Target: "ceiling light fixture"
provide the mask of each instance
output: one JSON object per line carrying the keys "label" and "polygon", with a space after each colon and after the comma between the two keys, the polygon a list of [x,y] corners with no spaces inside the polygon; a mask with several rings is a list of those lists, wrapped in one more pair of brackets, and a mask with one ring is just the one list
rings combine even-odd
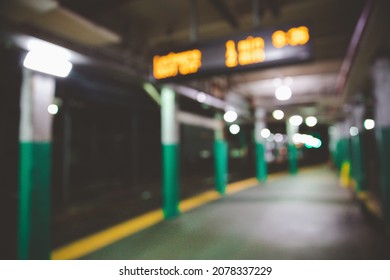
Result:
{"label": "ceiling light fixture", "polygon": [[283,101],[289,100],[291,98],[292,94],[291,88],[289,86],[285,85],[280,85],[282,86],[277,87],[275,91],[275,96],[278,100]]}

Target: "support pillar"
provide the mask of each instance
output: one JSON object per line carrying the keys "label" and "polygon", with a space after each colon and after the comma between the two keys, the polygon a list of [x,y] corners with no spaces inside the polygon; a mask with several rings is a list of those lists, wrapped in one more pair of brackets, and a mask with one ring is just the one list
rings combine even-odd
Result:
{"label": "support pillar", "polygon": [[162,179],[163,211],[166,219],[174,218],[179,215],[179,170],[178,172],[179,164],[178,165],[179,158],[178,154],[179,152],[179,147],[178,143],[179,141],[178,130],[179,128],[177,119],[176,100],[176,93],[171,89],[167,87],[163,87],[161,94],[161,118],[162,140],[162,172],[163,170]]}
{"label": "support pillar", "polygon": [[21,93],[21,107],[20,130],[19,141],[20,145],[19,166],[19,206],[18,229],[18,259],[50,259],[50,187],[51,173],[52,117],[48,112],[48,107],[53,101],[55,90],[55,79],[51,77],[43,75],[24,69]]}
{"label": "support pillar", "polygon": [[71,168],[72,134],[72,115],[70,110],[69,101],[63,103],[62,109],[64,114],[64,119],[63,142],[63,149],[62,154],[63,158],[62,175],[62,193],[61,200],[64,207],[69,201],[71,196],[70,185]]}
{"label": "support pillar", "polygon": [[[228,174],[228,146],[224,136],[223,126],[219,127],[221,128],[215,130],[214,139],[214,154],[215,176],[215,187],[218,192],[223,195],[226,191],[227,180]],[[220,113],[217,113],[216,119],[221,121],[222,117]]]}
{"label": "support pillar", "polygon": [[294,143],[293,142],[293,135],[299,132],[299,126],[292,125],[289,121],[287,121],[286,126],[287,130],[288,144],[288,153],[289,169],[289,173],[292,174],[297,174],[298,172],[298,156],[296,147]]}
{"label": "support pillar", "polygon": [[363,121],[365,110],[364,106],[361,104],[355,106],[352,112],[354,126],[358,128],[358,134],[351,137],[351,165],[352,163],[351,172],[352,176],[355,182],[355,190],[359,193],[365,191],[366,187],[365,182],[366,178],[363,154]]}
{"label": "support pillar", "polygon": [[389,108],[390,100],[390,56],[388,55],[378,58],[374,63],[372,71],[374,86],[374,92],[376,99],[375,116],[377,145],[379,154],[379,167],[380,187],[381,205],[385,226],[390,227],[390,150],[390,112]]}
{"label": "support pillar", "polygon": [[339,136],[339,132],[336,124],[333,125],[328,128],[329,144],[329,149],[331,156],[332,163],[337,169],[339,168],[338,161],[338,153],[337,149],[338,149]]}
{"label": "support pillar", "polygon": [[340,172],[340,182],[341,186],[345,187],[349,187],[351,184],[351,147],[350,132],[351,122],[347,117],[340,125],[340,136],[341,134],[339,145]]}
{"label": "support pillar", "polygon": [[257,108],[255,114],[255,138],[256,160],[256,178],[261,182],[265,182],[267,179],[267,163],[265,158],[266,150],[266,139],[261,136],[261,132],[266,126],[265,118],[266,114],[266,110],[262,108]]}

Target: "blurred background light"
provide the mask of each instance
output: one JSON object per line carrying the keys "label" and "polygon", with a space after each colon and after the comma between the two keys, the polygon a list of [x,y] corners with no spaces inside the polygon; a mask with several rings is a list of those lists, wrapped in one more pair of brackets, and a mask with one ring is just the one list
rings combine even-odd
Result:
{"label": "blurred background light", "polygon": [[349,132],[351,136],[355,136],[358,135],[359,131],[357,127],[354,126],[350,127],[350,128]]}
{"label": "blurred background light", "polygon": [[55,104],[50,104],[47,109],[50,114],[54,115],[58,113],[59,109],[57,105]]}
{"label": "blurred background light", "polygon": [[310,127],[314,127],[316,125],[318,121],[316,120],[318,119],[313,116],[310,116],[306,118],[305,121],[306,125]]}
{"label": "blurred background light", "polygon": [[365,129],[370,130],[374,128],[375,126],[375,121],[372,119],[367,119],[364,121],[364,125]]}
{"label": "blurred background light", "polygon": [[290,124],[296,126],[298,126],[302,124],[303,120],[304,119],[300,116],[298,115],[294,115],[290,117],[289,120]]}
{"label": "blurred background light", "polygon": [[229,129],[230,133],[234,135],[239,133],[240,129],[240,127],[236,124],[234,124],[230,126]]}
{"label": "blurred background light", "polygon": [[272,114],[273,118],[277,119],[275,120],[280,120],[284,118],[284,112],[281,110],[274,110]]}
{"label": "blurred background light", "polygon": [[235,121],[238,117],[237,113],[234,111],[230,110],[226,112],[225,113],[223,117],[226,122],[231,123]]}
{"label": "blurred background light", "polygon": [[260,134],[263,138],[267,138],[269,137],[271,133],[269,129],[265,128],[261,130]]}
{"label": "blurred background light", "polygon": [[276,133],[274,136],[275,143],[276,142],[278,142],[279,143],[283,141],[283,135],[279,133]]}
{"label": "blurred background light", "polygon": [[292,94],[291,88],[289,86],[285,85],[280,85],[282,86],[277,87],[275,92],[275,96],[278,100],[282,101],[289,100],[291,98]]}
{"label": "blurred background light", "polygon": [[23,64],[26,68],[47,74],[52,75],[59,77],[67,77],[70,72],[72,68],[72,63],[63,58],[59,57],[52,53],[46,53],[42,51],[31,51],[27,53],[27,54],[24,60]]}

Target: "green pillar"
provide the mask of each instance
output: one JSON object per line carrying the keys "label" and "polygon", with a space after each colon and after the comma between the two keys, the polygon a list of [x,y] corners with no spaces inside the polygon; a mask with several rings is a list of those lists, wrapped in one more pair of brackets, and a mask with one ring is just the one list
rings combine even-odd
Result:
{"label": "green pillar", "polygon": [[366,190],[365,177],[366,179],[366,171],[364,167],[363,148],[363,134],[362,136],[365,110],[364,104],[360,103],[356,103],[351,112],[352,122],[353,126],[357,128],[357,133],[353,131],[350,139],[351,155],[351,174],[353,179],[355,183],[355,191],[359,193]]}
{"label": "green pillar", "polygon": [[356,184],[355,189],[357,192],[361,192],[366,190],[365,179],[365,173],[362,148],[362,135],[360,132],[358,135],[351,137],[351,141],[352,161],[352,176]]}
{"label": "green pillar", "polygon": [[24,69],[21,96],[21,108],[20,131],[19,141],[20,145],[19,166],[19,206],[18,229],[18,259],[49,259],[51,250],[50,245],[50,199],[51,149],[52,117],[48,112],[48,107],[53,101],[55,89],[55,82],[54,78],[31,72],[32,71]]}
{"label": "green pillar", "polygon": [[372,68],[372,73],[374,85],[374,93],[376,101],[375,113],[376,137],[379,157],[378,170],[380,181],[380,195],[383,218],[386,226],[390,228],[390,144],[390,112],[389,108],[390,100],[390,55],[385,55],[376,59]]}
{"label": "green pillar", "polygon": [[292,174],[297,174],[298,172],[298,163],[297,150],[295,144],[292,143],[291,145],[289,142],[288,147],[288,155],[289,169],[289,173]]}
{"label": "green pillar", "polygon": [[221,127],[215,130],[214,145],[214,158],[215,180],[215,187],[217,191],[221,194],[225,194],[226,190],[228,173],[228,147],[227,143],[224,138],[223,126],[221,114],[218,113],[216,116],[216,119],[221,121]]}
{"label": "green pillar", "polygon": [[266,110],[262,108],[257,108],[255,114],[255,142],[256,164],[256,178],[261,182],[265,182],[267,179],[267,163],[265,158],[266,150],[266,139],[261,136],[261,131],[266,128],[265,120],[266,114]]}
{"label": "green pillar", "polygon": [[376,130],[376,134],[377,142],[379,157],[380,194],[381,198],[381,206],[384,220],[387,227],[390,227],[390,145],[389,147],[390,139],[390,126],[388,127],[378,127]]}
{"label": "green pillar", "polygon": [[178,160],[179,158],[178,153],[178,125],[176,109],[176,95],[174,91],[168,87],[164,87],[161,92],[161,118],[162,140],[162,170],[163,174],[162,185],[163,212],[166,219],[170,219],[179,215],[179,173],[178,169],[179,167]]}
{"label": "green pillar", "polygon": [[287,121],[286,126],[287,130],[288,144],[288,152],[289,172],[291,174],[297,174],[298,172],[298,156],[296,147],[292,140],[294,133],[298,133],[299,127],[290,123],[290,121]]}

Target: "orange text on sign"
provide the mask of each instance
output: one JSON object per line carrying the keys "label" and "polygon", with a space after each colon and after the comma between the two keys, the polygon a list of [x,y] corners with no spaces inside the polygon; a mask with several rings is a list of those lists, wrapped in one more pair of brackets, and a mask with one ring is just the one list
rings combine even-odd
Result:
{"label": "orange text on sign", "polygon": [[237,44],[237,48],[234,41],[232,40],[227,41],[225,45],[226,49],[225,56],[225,65],[230,68],[239,65],[245,65],[263,62],[265,58],[264,45],[264,39],[260,37],[256,37],[248,36],[245,40],[240,40]]}
{"label": "orange text on sign", "polygon": [[282,48],[288,45],[293,46],[301,45],[305,45],[309,40],[310,39],[309,30],[308,28],[304,26],[299,26],[301,27],[295,27],[290,29],[286,32],[285,32],[281,30],[275,31],[272,36],[272,43],[275,48]]}
{"label": "orange text on sign", "polygon": [[161,79],[178,76],[178,74],[182,75],[186,75],[196,73],[199,69],[201,65],[201,59],[202,55],[200,50],[196,49],[186,51],[177,53],[172,52],[167,55],[163,56],[159,56],[157,55],[153,57],[153,74],[156,79]]}

